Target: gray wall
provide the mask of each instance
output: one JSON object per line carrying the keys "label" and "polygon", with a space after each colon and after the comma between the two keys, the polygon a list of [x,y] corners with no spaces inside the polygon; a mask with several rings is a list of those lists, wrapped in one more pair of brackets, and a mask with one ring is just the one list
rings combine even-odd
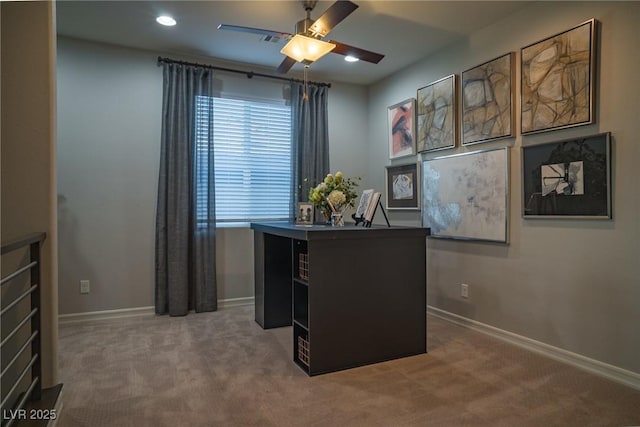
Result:
{"label": "gray wall", "polygon": [[[55,195],[56,180],[55,143],[55,29],[53,17],[55,13],[52,2],[2,2],[0,6],[1,22],[1,124],[1,221],[2,241],[7,242],[34,232],[47,232],[47,237],[42,247],[41,282],[41,299],[42,303],[41,324],[43,386],[48,387],[56,383],[57,371],[57,264],[57,237]],[[12,257],[2,256],[3,278],[8,267],[6,260]],[[7,317],[14,317],[10,311]]]}
{"label": "gray wall", "polygon": [[[522,192],[520,158],[521,137],[439,152],[425,157],[504,146],[511,146],[510,243],[506,245],[428,239],[428,304],[438,308],[635,372],[640,372],[640,261],[640,212],[638,159],[640,152],[637,136],[640,132],[638,119],[640,84],[636,74],[640,67],[637,45],[640,40],[640,4],[636,2],[549,2],[537,3],[494,25],[488,27],[370,88],[369,119],[370,150],[368,174],[374,187],[384,189],[384,166],[391,163],[388,159],[385,119],[387,106],[416,95],[416,90],[442,77],[462,71],[511,51],[517,52],[518,64],[520,48],[595,17],[601,22],[599,71],[597,95],[597,122],[592,125],[524,137],[527,145],[610,131],[613,137],[613,204],[614,217],[613,221],[575,220],[525,220],[521,218]],[[389,215],[394,223],[420,224],[419,212],[393,212]],[[470,299],[461,299],[460,283],[469,283]],[[392,163],[410,162],[413,158],[405,158]]]}
{"label": "gray wall", "polygon": [[[58,38],[58,180],[60,252],[59,283],[60,313],[65,314],[153,306],[154,228],[161,121],[162,71],[156,64],[157,53],[64,38]],[[329,94],[330,160],[332,167],[343,170],[345,174],[367,178],[367,130],[366,89],[362,87],[334,84]],[[253,238],[251,230],[245,227],[219,228],[217,243],[218,295],[220,300],[253,297]],[[217,80],[218,89],[224,93],[257,97],[283,96],[283,84],[268,80],[221,73]],[[91,280],[91,294],[79,294],[79,280]],[[205,58],[189,58],[163,54],[174,58],[210,62]]]}
{"label": "gray wall", "polygon": [[[154,223],[157,173],[159,160],[160,122],[162,96],[161,87],[161,71],[154,65],[152,53],[142,55],[135,51],[117,50],[102,45],[59,41],[57,61],[58,83],[58,134],[59,272],[60,314],[148,306],[153,305],[153,265]],[[91,281],[91,294],[79,295],[79,282],[82,278]]]}

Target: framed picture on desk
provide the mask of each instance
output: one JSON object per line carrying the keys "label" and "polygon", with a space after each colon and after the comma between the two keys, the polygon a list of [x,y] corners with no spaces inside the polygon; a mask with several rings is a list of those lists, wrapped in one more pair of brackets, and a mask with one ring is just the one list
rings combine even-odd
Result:
{"label": "framed picture on desk", "polygon": [[314,207],[312,203],[306,202],[299,202],[297,207],[296,216],[296,224],[301,225],[312,225],[314,217]]}
{"label": "framed picture on desk", "polygon": [[358,206],[355,214],[357,218],[363,217],[367,209],[374,191],[373,189],[367,189],[362,191],[362,193],[360,197],[359,205]]}

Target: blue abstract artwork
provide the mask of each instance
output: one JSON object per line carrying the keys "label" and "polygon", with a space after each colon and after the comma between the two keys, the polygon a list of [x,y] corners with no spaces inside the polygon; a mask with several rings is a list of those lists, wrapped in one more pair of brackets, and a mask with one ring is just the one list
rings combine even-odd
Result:
{"label": "blue abstract artwork", "polygon": [[479,151],[427,159],[423,160],[422,224],[431,229],[431,236],[447,238],[490,241],[508,243],[508,185],[509,169],[508,148]]}

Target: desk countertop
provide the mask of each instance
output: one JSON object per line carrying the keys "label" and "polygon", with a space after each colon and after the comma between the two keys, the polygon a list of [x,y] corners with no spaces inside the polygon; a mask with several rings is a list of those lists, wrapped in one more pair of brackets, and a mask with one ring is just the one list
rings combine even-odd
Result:
{"label": "desk countertop", "polygon": [[334,227],[327,225],[300,225],[290,222],[283,221],[281,222],[251,222],[251,228],[256,231],[303,240],[322,240],[345,239],[368,239],[375,238],[396,237],[401,235],[410,236],[420,236],[425,237],[430,234],[428,228],[396,226],[388,227],[384,226],[374,225],[370,228],[348,224],[343,227]]}

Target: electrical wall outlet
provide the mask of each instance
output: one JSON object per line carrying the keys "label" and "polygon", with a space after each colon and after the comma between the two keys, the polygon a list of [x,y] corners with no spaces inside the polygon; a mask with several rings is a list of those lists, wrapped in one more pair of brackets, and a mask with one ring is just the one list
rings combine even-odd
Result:
{"label": "electrical wall outlet", "polygon": [[89,294],[90,292],[90,281],[88,280],[80,280],[80,293],[83,294]]}
{"label": "electrical wall outlet", "polygon": [[462,283],[461,286],[461,297],[465,298],[469,298],[469,285],[467,284]]}

